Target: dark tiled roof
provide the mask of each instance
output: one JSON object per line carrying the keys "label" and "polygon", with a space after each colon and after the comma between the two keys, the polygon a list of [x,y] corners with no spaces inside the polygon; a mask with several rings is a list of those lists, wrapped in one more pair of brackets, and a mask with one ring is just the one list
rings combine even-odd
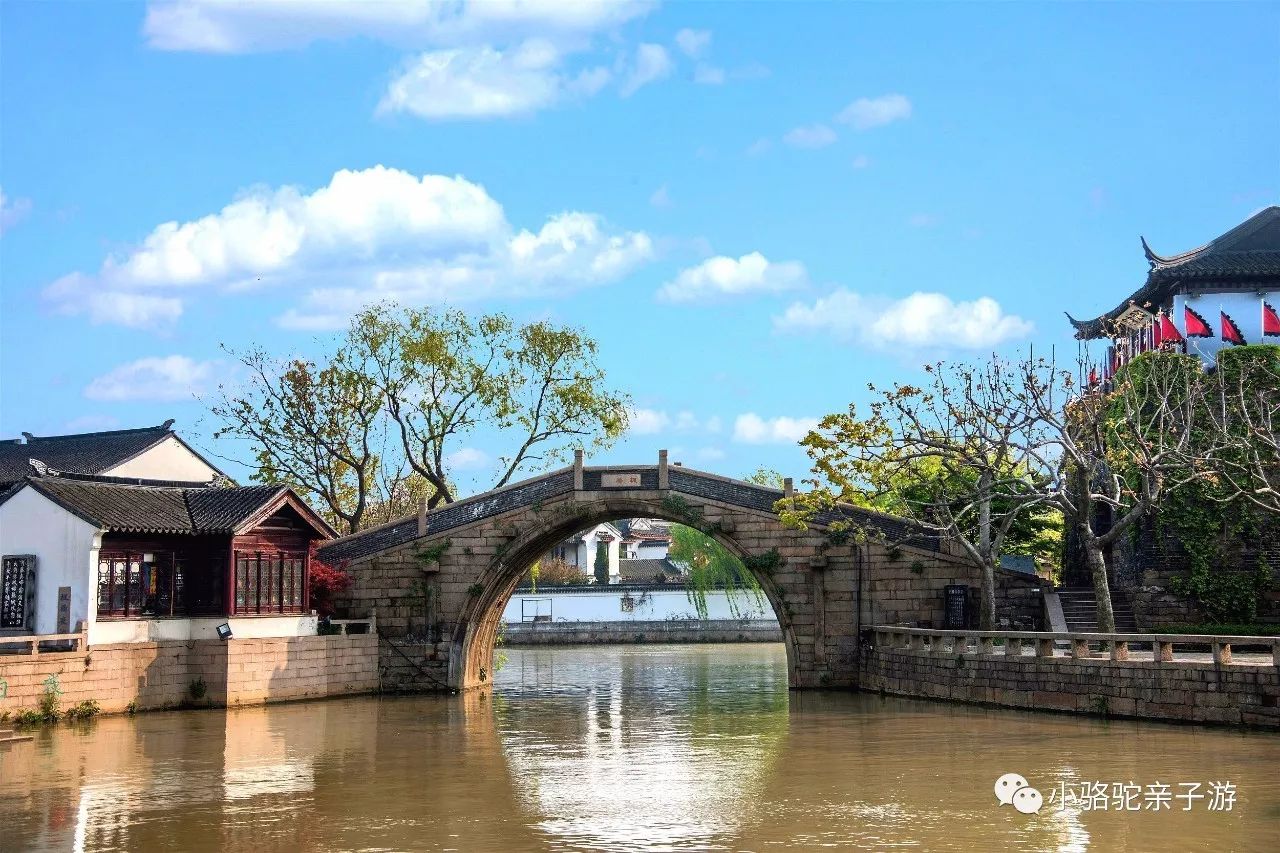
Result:
{"label": "dark tiled roof", "polygon": [[[116,532],[193,534],[200,533],[230,533],[288,489],[284,486],[210,487],[177,487],[151,484],[136,485],[52,477],[31,477],[25,482],[59,505],[94,525]],[[7,495],[15,494],[19,490],[16,486]]]}
{"label": "dark tiled roof", "polygon": [[59,471],[81,474],[95,475],[114,467],[146,450],[175,433],[171,430],[172,420],[161,425],[143,428],[47,437],[29,437],[26,441],[10,440],[0,442],[0,484],[17,482],[32,473],[29,460],[34,458]]}
{"label": "dark tiled roof", "polygon": [[1142,246],[1150,267],[1146,283],[1130,297],[1114,309],[1094,319],[1081,321],[1067,315],[1079,339],[1091,339],[1109,336],[1113,321],[1132,304],[1153,311],[1168,304],[1174,294],[1182,287],[1201,290],[1224,289],[1249,289],[1273,287],[1280,283],[1280,205],[1264,209],[1229,231],[1201,247],[1178,255],[1165,257],[1155,254],[1143,239]]}
{"label": "dark tiled roof", "polygon": [[619,560],[619,574],[623,582],[642,583],[657,582],[661,576],[666,581],[679,580],[683,574],[668,558],[661,559],[629,559]]}

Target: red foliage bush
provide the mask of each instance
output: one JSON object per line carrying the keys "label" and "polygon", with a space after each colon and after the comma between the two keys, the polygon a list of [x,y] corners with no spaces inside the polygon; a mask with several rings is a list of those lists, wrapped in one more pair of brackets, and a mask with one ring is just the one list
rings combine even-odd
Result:
{"label": "red foliage bush", "polygon": [[310,561],[310,598],[311,606],[321,617],[332,616],[335,610],[335,598],[350,587],[354,579],[352,575],[345,570],[346,561],[336,566],[326,563],[317,557],[313,545]]}

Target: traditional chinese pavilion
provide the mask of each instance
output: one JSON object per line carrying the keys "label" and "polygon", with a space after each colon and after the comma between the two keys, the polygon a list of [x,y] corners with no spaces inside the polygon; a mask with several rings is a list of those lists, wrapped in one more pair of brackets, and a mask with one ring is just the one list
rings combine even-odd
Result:
{"label": "traditional chinese pavilion", "polygon": [[1144,285],[1113,309],[1091,320],[1079,321],[1067,315],[1081,340],[1110,339],[1105,365],[1106,378],[1140,352],[1168,347],[1200,356],[1206,364],[1214,364],[1217,352],[1225,347],[1280,342],[1280,206],[1270,206],[1199,248],[1169,256],[1158,255],[1142,238],[1142,247],[1150,268]]}

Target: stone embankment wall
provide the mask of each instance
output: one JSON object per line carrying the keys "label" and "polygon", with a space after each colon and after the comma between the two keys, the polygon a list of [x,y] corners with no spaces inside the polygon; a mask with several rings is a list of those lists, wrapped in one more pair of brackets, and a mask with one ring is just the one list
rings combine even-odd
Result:
{"label": "stone embankment wall", "polygon": [[936,699],[1032,710],[1141,718],[1171,722],[1230,724],[1280,728],[1280,669],[1274,666],[1187,661],[1155,663],[1151,661],[1116,661],[1100,658],[1076,659],[974,654],[940,655],[914,649],[877,647],[865,653],[860,671],[862,689],[901,696]]}
{"label": "stone embankment wall", "polygon": [[508,623],[502,636],[506,645],[638,644],[645,643],[688,643],[783,642],[782,632],[776,620],[689,620],[633,621],[628,620],[537,623]]}
{"label": "stone embankment wall", "polygon": [[[97,700],[103,712],[158,709],[189,703],[228,706],[374,692],[379,686],[377,635],[369,634],[213,641],[180,641],[92,646],[88,651],[44,653],[37,656],[0,656],[0,712],[12,713],[37,706],[49,675],[56,675],[63,709],[85,700]],[[202,680],[205,697],[195,700],[192,684]]]}

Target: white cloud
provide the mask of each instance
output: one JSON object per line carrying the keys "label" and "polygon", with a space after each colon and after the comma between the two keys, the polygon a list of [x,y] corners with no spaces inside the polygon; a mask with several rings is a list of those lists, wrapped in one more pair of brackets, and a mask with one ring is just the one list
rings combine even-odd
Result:
{"label": "white cloud", "polygon": [[793,147],[810,149],[828,146],[836,141],[837,137],[834,131],[829,127],[821,123],[812,125],[797,127],[786,133],[782,138],[785,143]]}
{"label": "white cloud", "polygon": [[842,123],[849,124],[857,130],[866,130],[909,118],[912,113],[912,105],[908,98],[900,94],[889,94],[873,98],[860,98],[852,102],[839,113],[836,120]]}
{"label": "white cloud", "polygon": [[120,421],[113,416],[100,414],[89,414],[76,417],[64,424],[64,431],[68,433],[76,433],[112,430],[120,427]]}
{"label": "white cloud", "polygon": [[746,413],[736,417],[733,437],[736,442],[749,444],[792,443],[797,442],[809,432],[817,428],[818,418],[797,418],[782,416],[770,419],[765,419],[754,413]]}
{"label": "white cloud", "polygon": [[0,235],[27,217],[31,209],[31,203],[29,199],[22,197],[13,197],[5,194],[2,187],[0,190]]}
{"label": "white cloud", "polygon": [[569,42],[619,25],[647,13],[655,4],[649,0],[459,0],[451,2],[426,2],[419,0],[278,0],[153,0],[148,6],[143,31],[150,46],[160,50],[235,53],[299,48],[315,41],[362,37],[384,41],[398,46],[476,44],[499,41],[516,41],[533,36],[550,37]]}
{"label": "white cloud", "polygon": [[666,429],[671,423],[670,417],[664,411],[641,408],[637,408],[630,411],[629,424],[629,432],[640,435],[647,435],[659,433]]}
{"label": "white cloud", "polygon": [[709,30],[694,30],[687,27],[677,32],[675,39],[677,46],[687,56],[693,58],[699,58],[703,55],[710,44],[712,35]]}
{"label": "white cloud", "polygon": [[796,261],[772,262],[758,252],[753,252],[736,259],[725,256],[713,257],[696,266],[681,270],[673,280],[663,285],[658,292],[659,299],[670,302],[689,302],[717,296],[729,296],[750,293],[776,293],[805,286],[809,280],[804,265]]}
{"label": "white cloud", "polygon": [[[149,4],[144,30],[149,45],[156,49],[221,53],[243,53],[298,48],[316,41],[365,38],[419,51],[404,61],[379,101],[379,113],[405,113],[430,120],[471,120],[526,115],[573,98],[596,95],[613,78],[608,68],[596,63],[569,63],[569,56],[594,52],[593,39],[645,14],[656,4],[647,0],[302,0],[158,0]],[[623,88],[624,95],[670,72],[670,62],[660,45],[642,45],[637,54],[637,66]]]}
{"label": "white cloud", "polygon": [[768,152],[773,146],[773,141],[766,137],[763,137],[758,139],[749,146],[745,152],[747,156],[758,156]]}
{"label": "white cloud", "polygon": [[908,219],[908,224],[913,227],[920,228],[931,227],[939,223],[939,218],[933,214],[922,212],[911,215]]}
{"label": "white cloud", "polygon": [[619,278],[652,257],[653,247],[647,233],[613,231],[595,214],[570,211],[551,216],[536,231],[511,227],[500,204],[482,187],[459,176],[423,175],[378,166],[366,170],[337,172],[328,185],[308,194],[295,187],[254,188],[218,212],[195,220],[160,224],[132,251],[107,257],[95,275],[71,273],[47,287],[43,296],[63,313],[88,313],[95,322],[111,322],[134,327],[163,327],[180,317],[185,296],[203,287],[227,293],[261,281],[274,286],[309,285],[302,308],[287,311],[280,323],[293,328],[318,329],[342,325],[352,311],[379,298],[418,304],[442,300],[459,301],[552,294]]}
{"label": "white cloud", "polygon": [[866,297],[841,288],[811,304],[795,302],[781,315],[774,318],[775,329],[782,332],[806,334],[825,332],[838,340],[882,348],[947,348],[982,349],[1030,335],[1033,325],[1019,316],[1005,313],[999,304],[988,296],[957,304],[944,294],[918,292],[899,300]]}
{"label": "white cloud", "polygon": [[693,411],[682,410],[672,415],[665,411],[645,408],[635,408],[630,411],[629,429],[633,434],[646,435],[667,432],[703,432],[714,433],[720,430],[720,418],[713,417],[705,421],[701,420]]}
{"label": "white cloud", "polygon": [[703,85],[722,85],[726,80],[726,74],[725,69],[705,63],[699,63],[695,66],[693,78],[695,83]]}
{"label": "white cloud", "polygon": [[214,377],[218,363],[211,361],[197,361],[185,356],[172,356],[143,358],[120,366],[93,380],[83,392],[87,398],[99,401],[171,401],[189,399],[203,391],[206,384]]}
{"label": "white cloud", "polygon": [[644,86],[665,78],[671,74],[674,65],[666,49],[661,45],[650,43],[642,43],[636,49],[634,63],[620,89],[622,96],[628,97]]}
{"label": "white cloud", "polygon": [[864,154],[859,154],[852,160],[851,164],[854,169],[859,170],[869,167],[871,163],[869,156]]}
{"label": "white cloud", "polygon": [[447,467],[457,470],[464,470],[481,468],[489,464],[491,460],[488,454],[481,450],[474,448],[462,448],[446,456]]}
{"label": "white cloud", "polygon": [[695,453],[695,457],[699,460],[713,462],[725,458],[726,454],[723,450],[717,447],[708,446],[698,449]]}
{"label": "white cloud", "polygon": [[[506,53],[488,46],[425,52],[413,58],[390,84],[378,107],[379,113],[407,112],[426,119],[486,118],[527,114],[552,105],[576,90],[578,83],[558,71],[561,56],[550,43],[539,41],[530,41]],[[604,82],[594,78],[586,78],[585,94],[593,94]]]}
{"label": "white cloud", "polygon": [[650,205],[657,208],[669,208],[672,204],[669,194],[667,185],[665,183],[651,194],[649,201]]}

